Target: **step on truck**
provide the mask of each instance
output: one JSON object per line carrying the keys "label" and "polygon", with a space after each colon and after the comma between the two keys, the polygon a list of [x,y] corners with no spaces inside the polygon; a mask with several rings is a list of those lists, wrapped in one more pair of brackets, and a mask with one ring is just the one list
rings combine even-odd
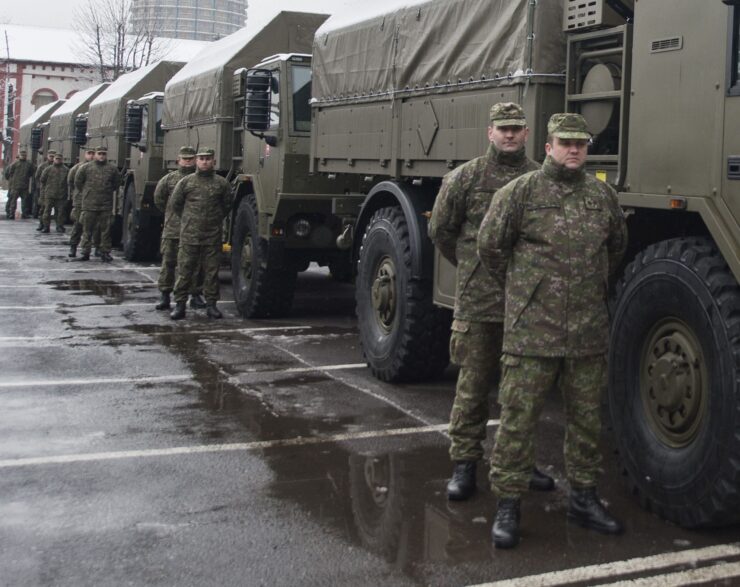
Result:
{"label": "step on truck", "polygon": [[[531,129],[527,155],[543,159],[547,120],[554,111],[579,112],[586,117],[593,135],[587,170],[616,187],[629,226],[630,248],[610,292],[612,322],[609,361],[608,412],[612,435],[629,490],[648,510],[687,527],[735,522],[740,514],[740,134],[740,2],[736,0],[588,0],[429,0],[408,2],[406,6],[368,18],[334,16],[317,31],[313,48],[309,175],[294,177],[295,170],[269,161],[275,144],[306,149],[306,143],[291,137],[296,127],[295,110],[275,95],[284,86],[292,58],[270,61],[245,73],[246,128],[262,139],[254,152],[259,168],[250,181],[284,192],[295,182],[334,182],[344,198],[322,191],[343,223],[336,248],[350,250],[356,277],[356,304],[362,349],[373,375],[390,382],[433,377],[446,367],[450,310],[454,304],[454,270],[432,247],[425,224],[444,173],[485,151],[489,107],[500,100],[522,103]],[[262,239],[244,241],[245,256],[254,260],[255,241],[268,250],[263,265],[270,272],[271,236],[284,239],[312,226],[296,222],[269,226],[272,218],[255,218]]]}

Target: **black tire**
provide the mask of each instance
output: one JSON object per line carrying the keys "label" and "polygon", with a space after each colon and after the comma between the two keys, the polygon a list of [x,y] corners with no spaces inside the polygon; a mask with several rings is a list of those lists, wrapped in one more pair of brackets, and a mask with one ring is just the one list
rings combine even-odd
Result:
{"label": "black tire", "polygon": [[149,230],[140,223],[135,207],[136,196],[134,184],[130,183],[126,188],[124,199],[122,223],[122,244],[124,256],[127,260],[141,262],[154,260],[157,256],[160,232]]}
{"label": "black tire", "polygon": [[433,306],[431,284],[410,279],[412,258],[408,227],[401,208],[397,206],[378,209],[371,218],[364,233],[359,254],[356,282],[356,310],[362,350],[373,375],[384,381],[393,382],[424,380],[438,376],[443,372],[449,361],[450,312]]}
{"label": "black tire", "polygon": [[740,288],[715,245],[705,238],[684,238],[660,242],[639,253],[627,268],[616,290],[609,356],[609,414],[619,459],[631,491],[645,507],[662,517],[686,527],[728,524],[740,518]]}
{"label": "black tire", "polygon": [[258,227],[258,213],[256,200],[253,194],[249,194],[242,199],[238,208],[234,224],[231,259],[233,292],[239,314],[245,318],[281,317],[289,313],[293,302],[296,280],[296,270],[268,266],[268,242],[259,236]]}

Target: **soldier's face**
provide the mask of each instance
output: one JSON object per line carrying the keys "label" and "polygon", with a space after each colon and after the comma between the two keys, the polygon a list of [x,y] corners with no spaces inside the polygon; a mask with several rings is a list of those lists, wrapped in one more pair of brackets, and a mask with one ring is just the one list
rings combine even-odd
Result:
{"label": "soldier's face", "polygon": [[95,154],[95,160],[101,162],[106,162],[107,160],[107,153],[98,152],[96,153]]}
{"label": "soldier's face", "polygon": [[488,127],[488,137],[490,142],[500,151],[510,153],[517,152],[523,148],[527,139],[529,131],[528,127],[516,126],[497,126],[493,125]]}
{"label": "soldier's face", "polygon": [[53,163],[54,160],[54,156],[52,155],[48,155],[47,157],[47,161],[51,163]]}
{"label": "soldier's face", "polygon": [[89,162],[90,160],[91,162],[94,157],[94,152],[86,152],[85,155],[85,160]]}
{"label": "soldier's face", "polygon": [[179,166],[185,168],[190,168],[194,166],[195,164],[195,159],[191,157],[187,158],[183,158],[181,157],[178,162]]}
{"label": "soldier's face", "polygon": [[585,163],[588,151],[588,141],[584,139],[564,139],[557,137],[553,137],[552,142],[545,145],[546,153],[557,163],[564,166],[565,168],[573,170],[581,168]]}
{"label": "soldier's face", "polygon": [[210,156],[206,156],[198,155],[196,164],[199,171],[211,171],[214,167],[214,158]]}
{"label": "soldier's face", "polygon": [[20,153],[19,157],[21,161],[22,160],[26,160],[27,156],[26,153]]}

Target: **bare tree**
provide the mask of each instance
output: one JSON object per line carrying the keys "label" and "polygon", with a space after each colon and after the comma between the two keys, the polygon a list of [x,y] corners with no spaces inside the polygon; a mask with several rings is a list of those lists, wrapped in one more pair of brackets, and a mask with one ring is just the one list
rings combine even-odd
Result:
{"label": "bare tree", "polygon": [[101,81],[111,81],[117,79],[122,74],[161,59],[166,49],[166,40],[159,38],[157,34],[161,28],[161,21],[153,14],[148,18],[133,20],[131,16],[131,8],[133,0],[90,0],[75,10],[73,28],[79,35],[78,47],[82,59],[88,62],[96,68]]}

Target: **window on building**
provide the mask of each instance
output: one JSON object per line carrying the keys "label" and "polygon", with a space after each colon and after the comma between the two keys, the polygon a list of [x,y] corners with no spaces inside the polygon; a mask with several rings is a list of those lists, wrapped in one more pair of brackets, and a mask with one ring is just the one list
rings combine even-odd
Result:
{"label": "window on building", "polygon": [[40,89],[35,92],[32,97],[31,102],[34,107],[34,111],[57,100],[58,99],[57,95],[53,90],[49,89]]}

